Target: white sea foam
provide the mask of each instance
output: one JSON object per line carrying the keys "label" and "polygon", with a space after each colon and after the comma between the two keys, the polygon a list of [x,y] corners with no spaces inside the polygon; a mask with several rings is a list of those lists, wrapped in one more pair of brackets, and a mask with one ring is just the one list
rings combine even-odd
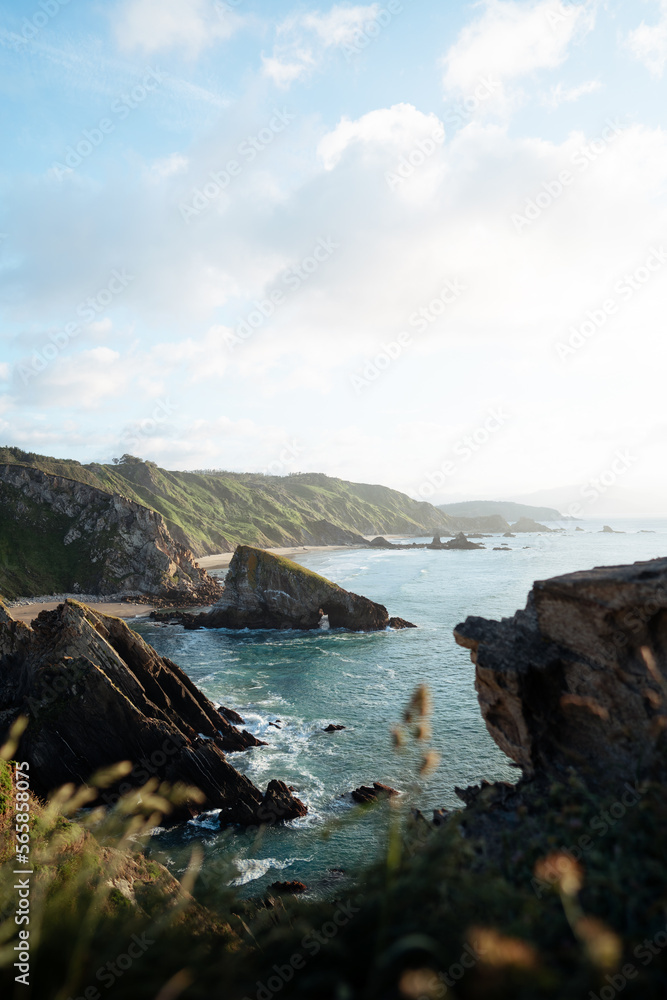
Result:
{"label": "white sea foam", "polygon": [[233,862],[240,874],[228,883],[231,886],[240,886],[263,877],[269,870],[274,869],[280,871],[287,869],[297,862],[308,862],[312,860],[312,856],[299,858],[292,858],[282,861],[273,858],[257,859],[245,859],[235,858]]}

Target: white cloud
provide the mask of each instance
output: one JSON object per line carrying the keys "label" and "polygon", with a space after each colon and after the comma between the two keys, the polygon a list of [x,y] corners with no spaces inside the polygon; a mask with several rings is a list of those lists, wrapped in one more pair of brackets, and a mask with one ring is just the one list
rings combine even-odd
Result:
{"label": "white cloud", "polygon": [[389,108],[379,109],[368,113],[354,121],[344,117],[339,124],[322,138],[318,147],[318,154],[327,170],[333,169],[339,162],[345,151],[354,144],[358,144],[368,152],[374,150],[386,154],[388,147],[401,152],[409,152],[419,140],[430,135],[443,125],[434,113],[424,114],[411,105],[403,103]]}
{"label": "white cloud", "polygon": [[92,334],[105,335],[111,332],[113,325],[111,320],[108,316],[100,320],[88,324],[88,328]]}
{"label": "white cloud", "polygon": [[188,169],[189,163],[188,157],[178,153],[172,153],[171,155],[156,160],[149,164],[146,171],[149,180],[154,183],[158,183],[174,175],[183,173]]}
{"label": "white cloud", "polygon": [[483,0],[483,13],[462,30],[457,40],[444,57],[444,88],[448,96],[471,96],[484,81],[490,79],[499,85],[498,99],[508,100],[507,85],[536,71],[555,69],[567,59],[570,46],[575,38],[592,29],[595,18],[594,10],[589,2],[564,6],[560,0],[540,0],[524,3],[513,0]]}
{"label": "white cloud", "polygon": [[281,88],[286,89],[294,82],[306,76],[316,65],[316,61],[311,50],[304,48],[293,48],[288,50],[277,48],[271,57],[262,56],[262,62],[264,75],[272,79],[275,84]]}
{"label": "white cloud", "polygon": [[661,78],[667,61],[667,0],[661,0],[660,5],[661,16],[658,22],[652,25],[647,25],[643,20],[639,27],[630,33],[629,40],[630,47],[636,57],[644,63],[654,77]]}
{"label": "white cloud", "polygon": [[597,80],[591,80],[574,87],[568,88],[561,83],[551,88],[549,94],[543,97],[542,101],[546,106],[556,109],[564,103],[574,103],[582,97],[599,91],[602,87],[601,81]]}
{"label": "white cloud", "polygon": [[353,44],[359,32],[362,32],[377,19],[380,9],[380,3],[374,3],[370,5],[349,7],[337,4],[332,7],[330,11],[325,14],[309,14],[304,16],[301,21],[303,26],[316,32],[320,39],[326,47],[348,45]]}
{"label": "white cloud", "polygon": [[381,8],[377,2],[366,6],[348,6],[336,3],[327,13],[314,13],[288,17],[277,28],[277,41],[271,56],[262,56],[263,72],[279,86],[286,89],[294,82],[307,76],[321,63],[324,53],[328,49],[354,46],[361,35],[372,25],[377,24]]}
{"label": "white cloud", "polygon": [[238,15],[226,9],[222,3],[215,4],[202,0],[123,0],[114,13],[115,31],[118,42],[123,49],[141,49],[148,54],[181,47],[192,57],[216,42],[231,37],[243,21]]}

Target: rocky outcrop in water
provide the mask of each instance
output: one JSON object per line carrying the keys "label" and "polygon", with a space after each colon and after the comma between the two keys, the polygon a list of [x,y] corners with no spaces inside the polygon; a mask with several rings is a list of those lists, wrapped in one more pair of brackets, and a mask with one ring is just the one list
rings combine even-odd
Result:
{"label": "rocky outcrop in water", "polygon": [[476,687],[487,728],[499,747],[523,769],[525,775],[562,774],[572,767],[593,786],[615,785],[662,769],[667,715],[667,558],[645,563],[580,572],[535,583],[525,610],[499,622],[473,617],[455,629],[456,642],[469,649],[476,668]]}
{"label": "rocky outcrop in water", "polygon": [[[28,535],[42,556],[56,563],[61,577],[61,591],[109,595],[123,591],[157,596],[180,604],[211,603],[220,597],[220,588],[216,581],[197,565],[190,550],[172,538],[161,515],[131,500],[61,476],[47,474],[35,468],[9,464],[0,466],[0,515],[14,525],[12,555],[33,580],[33,593],[52,593],[52,588],[40,589],[40,579],[48,580],[53,566],[39,566],[34,546],[23,547]],[[11,574],[5,566],[2,574],[7,576],[7,592],[17,597]]]}
{"label": "rocky outcrop in water", "polygon": [[415,627],[401,619],[390,618],[386,608],[362,596],[351,593],[296,563],[267,551],[247,546],[239,546],[235,552],[226,578],[222,598],[210,612],[198,615],[179,614],[171,615],[153,614],[157,620],[178,622],[187,628],[274,629],[313,629],[319,627],[323,614],[328,616],[330,627],[361,631],[379,631],[388,627],[403,628]]}
{"label": "rocky outcrop in water", "polygon": [[374,782],[372,786],[361,786],[354,790],[350,793],[353,801],[359,804],[371,804],[385,799],[394,797],[400,794],[397,790],[385,784],[378,782]]}
{"label": "rocky outcrop in water", "polygon": [[173,661],[161,657],[121,620],[103,615],[70,600],[53,611],[43,611],[30,627],[12,619],[6,608],[0,604],[0,744],[17,716],[26,715],[29,721],[17,753],[30,764],[32,790],[43,796],[65,783],[85,784],[95,771],[128,760],[134,767],[115,790],[117,794],[141,786],[150,778],[200,788],[206,802],[190,805],[184,815],[203,809],[221,809],[221,822],[251,825],[276,822],[304,815],[307,808],[279,781],[271,781],[265,795],[227,761],[225,752],[239,752],[261,744],[254,736],[231,725]]}
{"label": "rocky outcrop in water", "polygon": [[441,546],[443,549],[454,550],[465,550],[482,549],[486,547],[482,544],[473,542],[468,539],[462,531],[455,538]]}

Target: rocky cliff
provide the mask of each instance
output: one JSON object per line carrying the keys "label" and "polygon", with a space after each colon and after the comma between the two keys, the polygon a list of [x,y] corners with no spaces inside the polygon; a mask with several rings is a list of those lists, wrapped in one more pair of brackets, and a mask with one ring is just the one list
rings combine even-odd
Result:
{"label": "rocky cliff", "polygon": [[390,618],[386,608],[364,597],[351,593],[296,563],[267,551],[247,546],[238,546],[232,559],[221,599],[209,613],[197,615],[178,615],[177,620],[188,628],[313,629],[319,627],[323,614],[328,615],[330,627],[359,631],[376,631],[391,627],[414,627],[400,619]]}
{"label": "rocky cliff", "polygon": [[32,788],[40,796],[68,782],[84,785],[96,771],[127,759],[134,767],[116,791],[123,792],[142,785],[151,778],[195,787],[204,793],[205,802],[189,804],[186,815],[202,808],[221,810],[221,823],[260,824],[303,816],[307,809],[280,781],[272,781],[264,794],[227,762],[225,752],[239,752],[261,744],[253,735],[232,725],[195,686],[177,665],[158,654],[121,620],[97,614],[86,606],[69,600],[53,612],[42,612],[31,627],[13,620],[4,605],[0,604],[0,745],[17,717],[25,714],[29,721],[18,751],[20,759],[29,762]]}
{"label": "rocky cliff", "polygon": [[525,610],[499,622],[470,617],[454,631],[457,642],[470,650],[476,669],[476,687],[487,728],[499,747],[522,768],[526,776],[563,773],[573,767],[591,785],[604,786],[660,772],[664,756],[667,715],[667,558],[645,563],[580,572],[535,583]]}
{"label": "rocky cliff", "polygon": [[0,539],[2,554],[0,565],[0,590],[9,598],[56,592],[80,592],[104,595],[126,591],[158,596],[181,603],[214,601],[221,595],[218,584],[197,566],[190,551],[172,538],[160,514],[120,495],[114,495],[86,484],[32,468],[15,465],[0,465]]}

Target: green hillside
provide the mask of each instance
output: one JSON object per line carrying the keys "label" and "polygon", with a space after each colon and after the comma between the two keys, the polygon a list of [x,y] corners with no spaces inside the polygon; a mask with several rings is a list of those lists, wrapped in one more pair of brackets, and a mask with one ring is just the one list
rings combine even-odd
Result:
{"label": "green hillside", "polygon": [[79,481],[139,502],[163,514],[173,536],[190,547],[197,556],[232,550],[241,543],[266,547],[297,544],[327,544],[342,538],[341,532],[364,534],[429,534],[447,530],[451,520],[431,504],[412,500],[406,495],[383,486],[356,484],[314,473],[298,474],[281,477],[225,472],[173,472],[159,468],[156,464],[127,456],[118,464],[106,465],[94,464],[84,465],[72,460],[61,460],[6,447],[0,449],[0,464],[16,464],[36,467],[47,473]]}

